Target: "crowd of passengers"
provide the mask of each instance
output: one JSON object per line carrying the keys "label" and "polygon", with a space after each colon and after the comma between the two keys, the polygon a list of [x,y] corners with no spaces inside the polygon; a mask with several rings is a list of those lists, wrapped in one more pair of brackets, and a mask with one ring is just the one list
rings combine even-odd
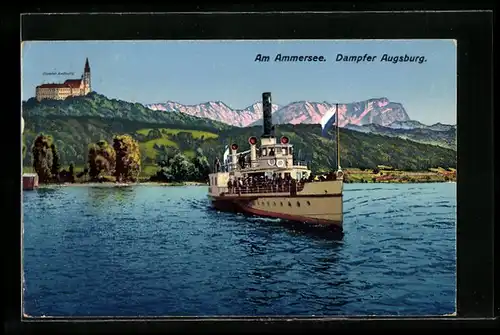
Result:
{"label": "crowd of passengers", "polygon": [[253,192],[285,192],[289,191],[292,186],[297,184],[297,181],[287,174],[284,178],[279,174],[273,174],[272,178],[271,176],[252,176],[245,178],[238,178],[228,181],[228,189],[230,193]]}
{"label": "crowd of passengers", "polygon": [[275,173],[271,176],[251,176],[244,178],[230,179],[227,185],[229,193],[254,193],[277,192],[288,192],[293,189],[300,191],[300,190],[306,182],[322,181],[331,180],[335,180],[335,174],[332,172],[325,176],[313,176],[312,173],[309,177],[305,176],[299,180],[294,179],[288,174],[284,177],[280,174]]}

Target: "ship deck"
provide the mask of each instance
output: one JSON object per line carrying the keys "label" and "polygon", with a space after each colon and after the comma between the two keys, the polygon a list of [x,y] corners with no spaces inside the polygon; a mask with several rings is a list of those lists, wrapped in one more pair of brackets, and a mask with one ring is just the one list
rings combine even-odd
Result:
{"label": "ship deck", "polygon": [[[325,190],[318,192],[314,191],[309,193],[306,189],[306,185],[310,182],[299,182],[295,184],[283,183],[285,184],[260,184],[252,186],[236,186],[232,187],[222,186],[211,186],[209,189],[209,196],[228,199],[257,198],[268,197],[327,197],[342,196],[341,188],[338,192]],[[319,186],[324,182],[312,182],[315,186]]]}

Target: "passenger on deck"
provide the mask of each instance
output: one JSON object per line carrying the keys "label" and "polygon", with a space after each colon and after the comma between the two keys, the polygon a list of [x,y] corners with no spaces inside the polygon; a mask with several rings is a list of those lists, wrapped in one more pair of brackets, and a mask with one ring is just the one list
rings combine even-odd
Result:
{"label": "passenger on deck", "polygon": [[297,182],[296,180],[292,178],[290,182],[289,190],[291,194],[292,195],[296,195],[297,191]]}
{"label": "passenger on deck", "polygon": [[331,181],[336,180],[336,176],[334,172],[332,171],[331,171],[327,174],[326,179],[326,180]]}
{"label": "passenger on deck", "polygon": [[216,173],[220,171],[221,164],[219,159],[217,156],[214,163],[214,172]]}
{"label": "passenger on deck", "polygon": [[294,178],[288,173],[284,176],[280,173],[274,173],[271,175],[259,175],[261,176],[246,175],[228,180],[228,194],[237,194],[260,193],[294,192],[297,192],[303,189],[304,183],[312,181],[314,176],[311,174],[304,174],[300,180]]}
{"label": "passenger on deck", "polygon": [[242,169],[246,168],[245,167],[245,157],[241,155],[239,157],[239,164]]}
{"label": "passenger on deck", "polygon": [[278,179],[279,174],[275,174],[277,175],[273,175],[272,186],[272,190],[273,192],[277,192],[279,189],[279,177]]}
{"label": "passenger on deck", "polygon": [[269,156],[275,156],[275,153],[274,148],[271,148],[269,152]]}
{"label": "passenger on deck", "polygon": [[278,176],[278,181],[277,179],[278,185],[278,189],[279,191],[283,191],[284,189],[284,179],[280,173]]}

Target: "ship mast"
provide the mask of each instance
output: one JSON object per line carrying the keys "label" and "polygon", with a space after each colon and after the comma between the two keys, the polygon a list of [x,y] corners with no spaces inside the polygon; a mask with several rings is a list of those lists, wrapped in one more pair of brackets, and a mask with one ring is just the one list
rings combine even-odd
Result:
{"label": "ship mast", "polygon": [[336,141],[337,161],[337,170],[340,171],[341,171],[340,160],[340,146],[339,142],[340,138],[339,125],[339,119],[338,102],[336,105]]}

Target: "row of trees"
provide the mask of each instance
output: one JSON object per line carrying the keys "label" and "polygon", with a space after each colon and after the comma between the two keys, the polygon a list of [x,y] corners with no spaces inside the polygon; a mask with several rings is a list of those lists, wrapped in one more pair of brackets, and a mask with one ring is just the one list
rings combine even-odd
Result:
{"label": "row of trees", "polygon": [[[62,170],[58,151],[53,139],[50,135],[41,134],[35,138],[32,149],[32,155],[33,167],[39,177],[40,183],[61,182],[73,182],[78,178],[88,177],[90,181],[103,181],[134,182],[138,180],[141,169],[141,157],[139,143],[128,135],[119,135],[114,137],[111,144],[104,140],[89,145],[86,166],[81,173],[75,176],[74,163],[70,164],[68,171]],[[151,181],[170,182],[181,182],[190,181],[207,182],[210,171],[210,165],[202,149],[198,147],[192,159],[177,151],[166,151],[162,158],[157,164],[159,168],[155,175],[150,178]]]}
{"label": "row of trees", "polygon": [[181,182],[190,181],[207,182],[210,171],[210,165],[207,158],[204,154],[202,148],[197,148],[195,155],[191,160],[187,157],[179,152],[172,152],[168,153],[163,157],[165,158],[158,163],[159,169],[155,175],[150,178],[151,181],[168,182]]}
{"label": "row of trees", "polygon": [[113,138],[112,145],[103,140],[89,146],[88,159],[88,175],[93,180],[102,180],[113,176],[117,182],[136,182],[141,171],[141,156],[138,142],[128,135],[118,135]]}
{"label": "row of trees", "polygon": [[[141,157],[139,148],[139,144],[128,135],[114,136],[112,145],[105,141],[100,141],[89,146],[87,164],[89,165],[76,177],[81,177],[88,175],[92,181],[102,181],[114,177],[117,182],[133,182],[137,180],[141,169]],[[32,149],[32,154],[33,168],[38,175],[40,183],[59,182],[75,182],[75,177],[74,164],[71,163],[68,171],[61,169],[60,158],[52,137],[48,135],[41,134],[35,138]]]}

